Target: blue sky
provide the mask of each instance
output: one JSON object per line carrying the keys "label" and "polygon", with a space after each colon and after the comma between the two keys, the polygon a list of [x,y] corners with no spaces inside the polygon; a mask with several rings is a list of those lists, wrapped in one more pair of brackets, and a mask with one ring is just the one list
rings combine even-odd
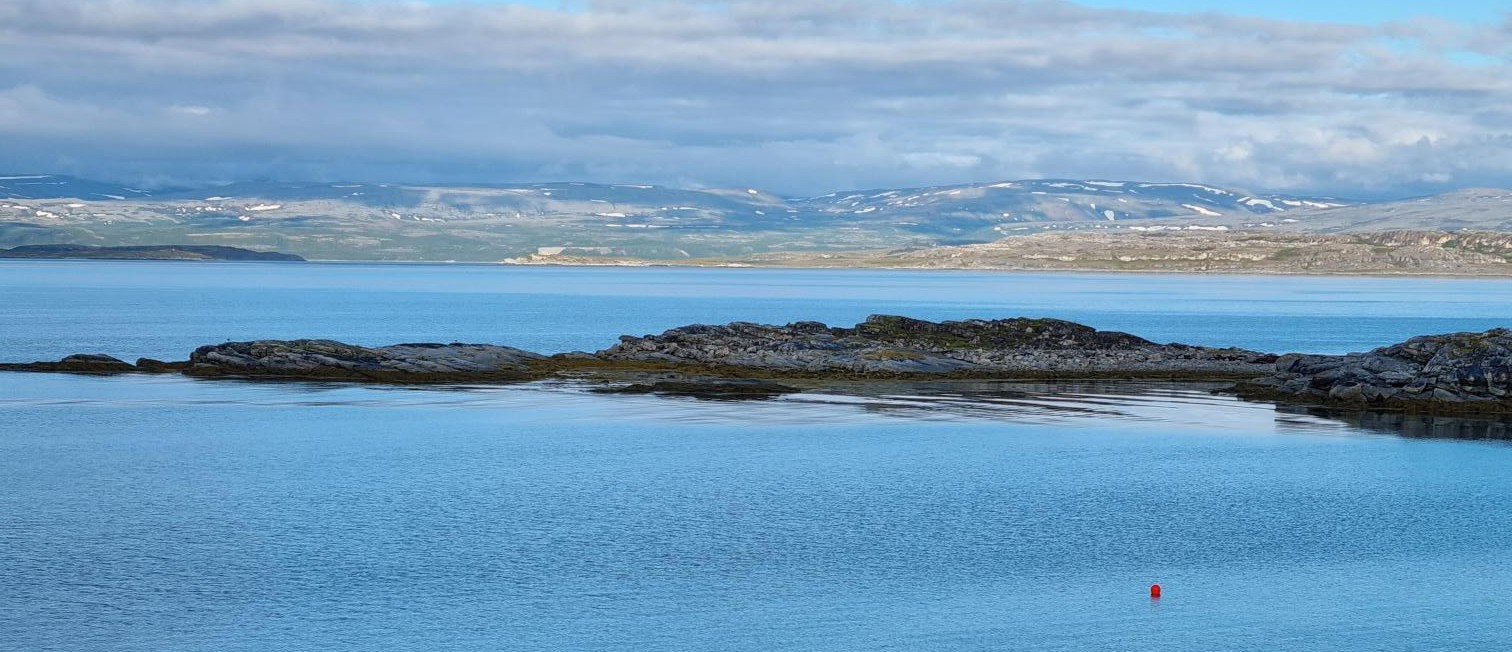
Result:
{"label": "blue sky", "polygon": [[1512,22],[1498,2],[1463,0],[1425,4],[1328,0],[1222,3],[1167,0],[1062,2],[1023,0],[597,0],[550,11],[557,3],[384,0],[0,0],[0,172],[72,174],[143,185],[247,179],[481,182],[573,180],[703,187],[758,187],[787,195],[1045,177],[1203,182],[1250,190],[1356,196],[1403,196],[1473,186],[1512,187]]}

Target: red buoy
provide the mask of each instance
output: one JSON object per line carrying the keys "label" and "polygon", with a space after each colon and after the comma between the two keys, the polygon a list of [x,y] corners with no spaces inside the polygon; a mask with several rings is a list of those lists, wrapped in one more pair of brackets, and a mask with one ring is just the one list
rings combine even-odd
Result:
{"label": "red buoy", "polygon": [[1162,590],[1160,585],[1158,584],[1152,584],[1150,588],[1150,594],[1151,598],[1156,599],[1160,598]]}

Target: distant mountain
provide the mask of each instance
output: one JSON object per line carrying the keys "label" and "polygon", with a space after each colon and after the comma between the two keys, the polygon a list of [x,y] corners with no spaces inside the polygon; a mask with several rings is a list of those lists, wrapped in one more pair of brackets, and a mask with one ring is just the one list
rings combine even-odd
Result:
{"label": "distant mountain", "polygon": [[[1444,274],[1512,277],[1512,234],[1397,231],[1366,233],[1308,233],[1280,230],[1239,232],[1159,231],[1118,232],[1102,230],[1012,237],[985,244],[884,251],[831,253],[770,253],[735,259],[694,262],[728,266],[982,269],[1036,271],[1128,271],[1261,273],[1268,274]],[[521,263],[548,263],[553,261],[532,256]],[[644,261],[619,261],[629,265]]]}
{"label": "distant mountain", "polygon": [[1256,194],[1198,184],[1058,180],[1049,179],[898,190],[836,193],[798,202],[802,206],[824,213],[866,213],[879,212],[930,219],[942,215],[1000,218],[1024,222],[1112,221],[1172,217],[1217,217],[1227,214],[1268,215],[1301,210],[1335,208],[1353,203],[1330,198]]}
{"label": "distant mountain", "polygon": [[150,192],[121,186],[60,175],[0,175],[0,199],[57,199],[112,200],[140,199],[152,197]]}
{"label": "distant mountain", "polygon": [[1307,214],[1305,221],[1283,223],[1282,228],[1315,232],[1379,232],[1397,230],[1416,230],[1512,232],[1512,189],[1466,189],[1433,196],[1349,206]]}
{"label": "distant mountain", "polygon": [[76,245],[29,245],[0,250],[0,258],[57,259],[159,260],[277,261],[293,262],[304,261],[302,257],[283,253],[254,251],[233,247],[194,245],[175,245],[99,247]]}
{"label": "distant mountain", "polygon": [[1467,229],[1512,230],[1511,207],[1490,190],[1397,202],[1366,203],[1319,197],[1262,194],[1198,184],[1092,180],[1031,180],[919,188],[843,192],[808,198],[787,198],[754,189],[681,189],[647,185],[611,185],[574,182],[483,185],[246,182],[214,187],[147,192],[69,177],[38,175],[0,179],[0,247],[30,244],[144,245],[177,242],[285,251],[317,259],[431,260],[487,261],[526,256],[618,256],[657,260],[742,256],[776,251],[809,252],[943,246],[990,242],[1008,236],[1079,230],[1115,231],[1265,229],[1308,230]]}

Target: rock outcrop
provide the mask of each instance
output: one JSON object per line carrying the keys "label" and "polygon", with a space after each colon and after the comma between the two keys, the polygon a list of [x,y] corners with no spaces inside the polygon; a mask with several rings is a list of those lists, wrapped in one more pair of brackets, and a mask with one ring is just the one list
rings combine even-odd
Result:
{"label": "rock outcrop", "polygon": [[1238,384],[1234,390],[1240,397],[1330,406],[1376,408],[1431,413],[1493,412],[1512,411],[1512,331],[1502,328],[1479,333],[1458,333],[1417,337],[1369,352],[1344,355],[1316,355],[1288,354],[1278,359],[1272,374]]}
{"label": "rock outcrop", "polygon": [[479,344],[406,344],[369,348],[328,340],[260,340],[249,342],[236,342],[200,347],[192,353],[183,373],[193,376],[256,376],[313,379],[340,379],[388,382],[449,382],[528,379],[530,375],[529,362],[544,359],[541,355],[509,347]]}
{"label": "rock outcrop", "polygon": [[178,373],[198,377],[248,377],[400,383],[501,382],[567,377],[627,383],[604,391],[723,398],[771,397],[799,390],[769,380],[848,380],[1165,378],[1191,380],[1243,379],[1230,391],[1244,398],[1268,400],[1290,405],[1432,414],[1512,413],[1512,329],[1424,336],[1368,352],[1343,355],[1272,355],[1240,349],[1155,343],[1133,335],[1052,319],[1012,319],[933,322],[894,316],[873,316],[849,329],[810,321],[777,326],[738,322],[722,325],[693,325],[641,337],[623,336],[618,344],[599,352],[545,356],[510,347],[481,344],[403,344],[369,348],[327,340],[265,340],[201,346],[183,363],[141,359],[134,365],[101,353],[72,355],[58,361],[0,365],[0,370],[95,374]]}
{"label": "rock outcrop", "polygon": [[135,366],[112,356],[101,354],[73,354],[55,362],[13,363],[0,363],[0,371],[27,371],[108,375],[138,371]]}
{"label": "rock outcrop", "polygon": [[736,322],[724,326],[694,325],[642,337],[623,336],[620,343],[593,356],[602,362],[750,371],[775,375],[807,375],[1003,377],[1239,377],[1268,369],[1275,356],[1238,349],[1219,349],[1173,344],[1159,344],[1125,333],[1101,331],[1080,324],[1052,319],[1019,319],[931,322],[903,317],[875,315],[853,328],[830,327],[818,322],[802,322],[781,326]]}

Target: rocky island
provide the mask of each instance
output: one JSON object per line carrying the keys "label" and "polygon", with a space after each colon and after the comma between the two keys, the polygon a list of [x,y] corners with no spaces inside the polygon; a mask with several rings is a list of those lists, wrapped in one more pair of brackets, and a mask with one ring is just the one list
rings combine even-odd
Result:
{"label": "rocky island", "polygon": [[897,316],[875,315],[852,328],[831,327],[815,321],[776,326],[739,322],[718,326],[694,325],[642,337],[623,336],[621,342],[580,362],[612,366],[629,364],[646,367],[699,368],[748,375],[827,377],[1087,378],[1092,377],[1189,378],[1214,379],[1249,377],[1266,369],[1276,356],[1234,348],[1218,349],[1180,344],[1158,344],[1126,333],[1098,330],[1088,326],[1055,319],[1012,319],[933,322]]}
{"label": "rocky island", "polygon": [[0,364],[0,370],[100,374],[177,372],[186,376],[405,383],[510,382],[569,377],[601,383],[605,391],[719,398],[767,398],[834,381],[916,380],[1149,379],[1234,382],[1229,391],[1243,398],[1292,404],[1433,414],[1512,413],[1512,332],[1507,329],[1420,337],[1365,353],[1338,356],[1290,354],[1280,356],[1241,349],[1156,343],[1136,336],[1054,319],[1012,319],[933,322],[898,316],[875,315],[852,327],[833,327],[814,321],[778,326],[742,322],[674,328],[658,335],[626,336],[604,351],[546,355],[494,344],[400,344],[373,348],[326,340],[266,340],[202,346],[181,363],[142,359],[133,364],[102,354],[76,354],[55,362]]}

